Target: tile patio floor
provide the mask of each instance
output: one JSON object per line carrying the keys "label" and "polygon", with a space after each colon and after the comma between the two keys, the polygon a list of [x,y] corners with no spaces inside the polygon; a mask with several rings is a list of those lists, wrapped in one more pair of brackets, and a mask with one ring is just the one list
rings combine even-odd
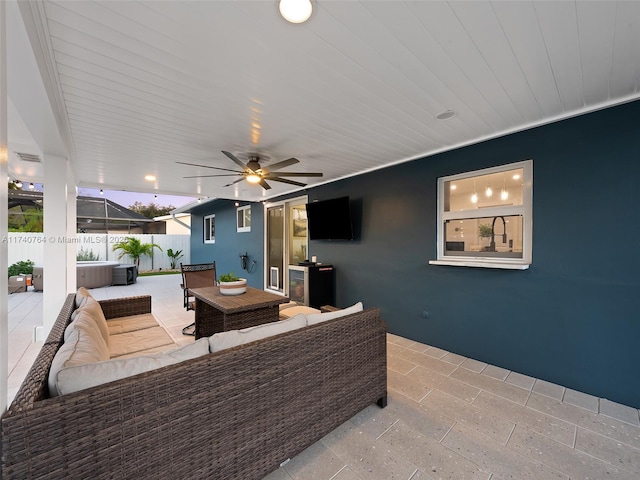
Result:
{"label": "tile patio floor", "polygon": [[[418,480],[581,479],[590,480],[613,479],[640,480],[640,423],[638,410],[490,365],[401,337],[388,334],[388,371],[389,405],[384,409],[370,406],[268,476],[264,480]],[[152,294],[154,314],[181,345],[193,340],[181,334],[181,328],[192,321],[193,313],[183,310],[180,276],[140,277],[135,285],[106,287],[91,290],[96,299]],[[13,397],[42,343],[32,343],[33,326],[41,323],[41,292],[29,292],[9,295],[9,399]]]}

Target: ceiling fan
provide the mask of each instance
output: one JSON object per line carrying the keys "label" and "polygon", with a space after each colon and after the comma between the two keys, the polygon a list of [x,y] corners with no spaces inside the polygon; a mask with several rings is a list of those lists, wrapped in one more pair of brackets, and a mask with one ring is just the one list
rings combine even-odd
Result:
{"label": "ceiling fan", "polygon": [[299,163],[299,159],[291,158],[263,167],[259,163],[260,159],[260,155],[253,153],[249,154],[247,163],[245,164],[233,154],[226,151],[221,151],[225,155],[243,170],[241,171],[234,170],[218,167],[181,162],[175,162],[180,164],[214,169],[233,173],[221,174],[186,176],[182,178],[197,178],[231,176],[242,176],[239,179],[224,186],[231,186],[243,180],[253,184],[259,184],[266,190],[271,188],[266,180],[279,182],[299,186],[305,186],[307,184],[292,180],[282,177],[322,177],[323,173],[313,172],[283,172],[278,170]]}

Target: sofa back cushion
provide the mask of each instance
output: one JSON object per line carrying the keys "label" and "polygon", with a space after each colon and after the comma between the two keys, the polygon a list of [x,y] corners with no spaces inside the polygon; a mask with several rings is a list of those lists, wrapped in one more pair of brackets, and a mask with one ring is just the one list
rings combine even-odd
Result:
{"label": "sofa back cushion", "polygon": [[110,334],[106,319],[99,302],[92,297],[89,297],[83,300],[82,306],[76,309],[71,316],[72,323],[69,325],[73,325],[75,320],[80,312],[84,312],[94,321],[107,345],[109,345],[109,336]]}
{"label": "sofa back cushion", "polygon": [[54,396],[59,394],[57,387],[57,378],[60,371],[65,368],[73,366],[103,361],[109,359],[109,349],[95,321],[90,317],[88,313],[80,311],[76,316],[75,320],[68,326],[65,332],[65,341],[59,349],[53,359],[50,370],[48,379],[50,396]]}
{"label": "sofa back cushion", "polygon": [[81,287],[77,290],[75,300],[76,308],[78,308],[82,307],[88,298],[93,298],[90,292],[84,287]]}
{"label": "sofa back cushion", "polygon": [[358,302],[350,307],[334,311],[322,313],[311,313],[306,315],[307,321],[307,325],[312,325],[344,316],[362,311],[363,310],[363,306],[362,302]]}
{"label": "sofa back cushion", "polygon": [[286,320],[278,321],[264,324],[239,330],[234,330],[215,334],[209,338],[209,346],[212,353],[248,343],[268,337],[276,335],[300,328],[306,327],[306,317],[302,313]]}
{"label": "sofa back cushion", "polygon": [[115,359],[67,367],[59,370],[57,376],[56,391],[59,395],[71,393],[156,369],[208,354],[209,350],[208,339],[203,338],[185,346],[165,352],[122,359]]}

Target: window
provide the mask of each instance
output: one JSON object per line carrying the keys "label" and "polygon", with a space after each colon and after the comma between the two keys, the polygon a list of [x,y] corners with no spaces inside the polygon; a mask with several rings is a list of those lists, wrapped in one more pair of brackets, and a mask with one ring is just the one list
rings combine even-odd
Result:
{"label": "window", "polygon": [[237,208],[237,232],[251,232],[251,205],[247,205],[242,207]]}
{"label": "window", "polygon": [[437,260],[428,262],[432,264],[515,269],[527,269],[532,262],[532,216],[533,160],[526,161],[447,177],[438,178],[438,193]]}
{"label": "window", "polygon": [[215,214],[204,216],[204,243],[215,243]]}

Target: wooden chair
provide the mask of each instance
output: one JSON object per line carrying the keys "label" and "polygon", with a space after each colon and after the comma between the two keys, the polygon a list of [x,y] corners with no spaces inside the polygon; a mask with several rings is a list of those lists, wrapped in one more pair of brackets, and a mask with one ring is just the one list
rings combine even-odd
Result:
{"label": "wooden chair", "polygon": [[[216,267],[215,260],[211,263],[197,264],[188,264],[186,265],[180,264],[182,276],[182,284],[180,285],[183,290],[184,296],[184,308],[187,310],[195,310],[195,301],[190,298],[189,289],[202,287],[213,286],[217,285]],[[188,335],[195,335],[195,323],[183,328],[183,334]]]}

